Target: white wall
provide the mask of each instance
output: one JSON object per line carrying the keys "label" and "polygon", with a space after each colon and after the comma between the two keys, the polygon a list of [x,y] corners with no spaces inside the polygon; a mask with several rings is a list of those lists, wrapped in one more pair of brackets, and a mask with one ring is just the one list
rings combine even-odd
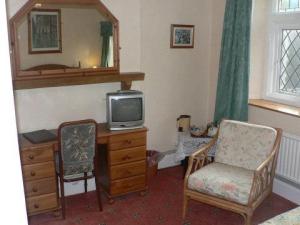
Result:
{"label": "white wall", "polygon": [[212,38],[211,43],[210,49],[211,53],[210,62],[209,85],[209,98],[208,119],[209,121],[213,121],[215,107],[215,103],[217,86],[219,67],[219,62],[221,46],[222,34],[223,26],[223,22],[225,7],[225,0],[212,0],[213,7],[212,5],[213,11],[212,17],[211,32],[212,33],[211,38]]}
{"label": "white wall", "polygon": [[11,72],[9,56],[8,35],[6,24],[7,24],[6,9],[6,5],[5,1],[0,1],[0,25],[1,23],[0,36],[1,40],[0,45],[0,55],[2,63],[2,75],[0,78],[0,91],[1,113],[0,121],[1,127],[0,133],[1,139],[1,147],[2,151],[0,159],[0,167],[2,183],[0,186],[1,212],[1,224],[16,224],[23,225],[27,224],[27,219],[25,201],[22,179],[22,175],[17,138],[16,121],[14,111],[13,90],[11,80]]}
{"label": "white wall", "polygon": [[[165,1],[151,0],[105,0],[104,3],[120,21],[121,71],[141,71],[147,74],[144,82],[134,82],[133,89],[139,89],[145,91],[146,105],[146,124],[149,129],[148,148],[164,151],[174,148],[176,140],[176,118],[181,114],[190,114],[192,118],[192,123],[202,125],[207,124],[209,99],[208,93],[209,89],[210,50],[211,40],[210,28],[212,11],[212,5],[210,0],[204,0],[200,2],[196,0],[180,0],[169,0]],[[21,90],[15,92],[17,111],[18,126],[19,132],[29,131],[44,128],[55,128],[63,121],[79,119],[90,117],[95,119],[99,122],[105,122],[105,104],[104,100],[106,92],[120,89],[120,84],[95,84],[90,85]],[[195,49],[170,49],[170,27],[172,23],[195,24]],[[10,0],[9,5],[9,15],[13,15],[26,0]]]}
{"label": "white wall", "polygon": [[[192,123],[205,125],[207,121],[208,95],[209,69],[210,43],[211,5],[210,1],[205,1],[191,0],[187,1],[181,0],[142,0],[141,9],[142,44],[141,67],[142,71],[146,72],[145,91],[147,100],[146,105],[148,109],[146,117],[149,130],[149,139],[151,148],[162,150],[168,150],[174,148],[177,139],[176,132],[176,118],[181,114],[190,114],[192,117]],[[195,45],[193,49],[170,49],[170,30],[171,24],[195,24]]]}

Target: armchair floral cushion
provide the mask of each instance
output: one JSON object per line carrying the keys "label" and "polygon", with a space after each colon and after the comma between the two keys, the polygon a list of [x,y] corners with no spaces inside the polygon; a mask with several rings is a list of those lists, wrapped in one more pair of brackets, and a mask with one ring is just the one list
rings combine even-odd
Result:
{"label": "armchair floral cushion", "polygon": [[265,160],[266,160],[273,148],[277,133],[277,131],[273,128],[260,125],[251,124],[237,121],[227,120],[223,120],[220,125],[219,134],[217,145],[215,161],[217,162],[240,167],[251,170],[257,169],[260,164]]}
{"label": "armchair floral cushion", "polygon": [[271,219],[266,221],[266,222],[259,224],[262,225],[300,225],[300,207],[294,209],[279,215]]}
{"label": "armchair floral cushion", "polygon": [[208,165],[190,175],[188,182],[188,188],[200,192],[205,193],[225,199],[229,200],[245,205],[248,203],[250,191],[252,184],[254,172],[243,168],[233,166],[220,163],[212,163]]}

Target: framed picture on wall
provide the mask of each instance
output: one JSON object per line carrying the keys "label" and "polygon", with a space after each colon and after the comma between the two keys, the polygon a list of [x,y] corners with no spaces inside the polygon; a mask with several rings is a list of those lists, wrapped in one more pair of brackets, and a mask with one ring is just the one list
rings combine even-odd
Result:
{"label": "framed picture on wall", "polygon": [[61,14],[59,9],[36,9],[31,11],[28,15],[28,45],[30,54],[45,53],[62,53],[61,38]]}
{"label": "framed picture on wall", "polygon": [[171,27],[171,43],[170,47],[173,48],[193,48],[194,46],[194,25],[188,25],[172,24]]}

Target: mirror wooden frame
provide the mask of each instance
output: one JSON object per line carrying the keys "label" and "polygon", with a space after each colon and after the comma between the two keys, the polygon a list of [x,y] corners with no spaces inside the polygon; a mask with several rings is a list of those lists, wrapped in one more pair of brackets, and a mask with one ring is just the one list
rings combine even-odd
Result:
{"label": "mirror wooden frame", "polygon": [[[81,84],[88,83],[97,83],[90,80],[91,79],[96,79],[95,76],[110,75],[120,75],[119,44],[119,22],[103,3],[98,0],[28,0],[28,2],[9,20],[10,32],[11,61],[12,63],[12,78],[14,82],[26,81],[33,80],[31,81],[49,79],[50,84],[45,86],[63,86],[64,84],[60,85],[60,82],[65,82],[64,78],[71,79],[76,77],[81,80]],[[31,10],[36,8],[36,4],[56,4],[61,5],[72,4],[94,6],[99,12],[103,14],[112,21],[113,25],[114,49],[114,67],[104,68],[75,68],[61,67],[58,64],[55,68],[52,63],[49,66],[45,65],[38,66],[31,70],[20,70],[20,62],[19,45],[17,37],[17,27],[18,23],[22,18],[26,17]],[[72,82],[76,84],[76,81]]]}

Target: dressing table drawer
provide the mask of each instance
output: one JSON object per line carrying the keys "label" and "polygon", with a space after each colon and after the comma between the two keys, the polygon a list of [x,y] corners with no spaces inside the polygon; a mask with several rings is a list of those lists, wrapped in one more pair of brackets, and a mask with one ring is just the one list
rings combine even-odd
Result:
{"label": "dressing table drawer", "polygon": [[51,146],[47,146],[43,147],[40,147],[35,149],[29,150],[25,150],[21,152],[21,157],[22,163],[23,165],[36,163],[45,162],[53,160],[53,151]]}
{"label": "dressing table drawer", "polygon": [[112,181],[111,186],[111,194],[113,195],[117,195],[126,193],[134,191],[139,191],[143,189],[145,189],[146,182],[145,175],[139,175],[141,176],[136,176],[118,180],[114,181]]}
{"label": "dressing table drawer", "polygon": [[133,147],[142,146],[146,144],[146,133],[144,132],[140,132],[142,133],[133,133],[124,135],[120,135],[112,136],[109,138],[109,143],[108,145],[110,150],[115,150]]}
{"label": "dressing table drawer", "polygon": [[110,135],[107,138],[107,146],[103,146],[103,150],[99,152],[100,167],[103,166],[100,170],[100,177],[99,181],[107,195],[111,204],[114,197],[124,195],[133,192],[140,192],[142,195],[147,189],[147,185],[146,172],[147,168],[146,163],[147,130],[146,128],[140,128],[138,129],[120,131],[112,131]]}
{"label": "dressing table drawer", "polygon": [[52,177],[56,174],[55,173],[54,162],[53,161],[49,161],[51,162],[40,163],[29,165],[24,165],[23,168],[23,172],[24,180],[27,181],[35,180],[43,178]]}
{"label": "dressing table drawer", "polygon": [[43,211],[50,209],[56,208],[58,204],[57,196],[56,193],[53,193],[49,194],[41,195],[39,196],[29,197],[26,199],[27,209],[28,213],[31,215],[37,214],[38,212]]}
{"label": "dressing table drawer", "polygon": [[112,180],[129,177],[138,175],[145,174],[146,170],[146,161],[144,160],[141,161],[130,163],[113,166],[111,167],[110,176]]}
{"label": "dressing table drawer", "polygon": [[146,158],[146,148],[145,146],[141,146],[139,147],[129,148],[127,149],[115,151],[110,151],[109,154],[110,160],[110,164],[113,165],[125,163],[142,160]]}
{"label": "dressing table drawer", "polygon": [[57,184],[55,171],[54,154],[54,146],[52,143],[46,144],[32,144],[23,139],[23,147],[21,144],[20,155],[22,166],[23,176],[26,201],[27,207],[27,211],[29,216],[51,211],[57,210],[59,207],[57,191]]}
{"label": "dressing table drawer", "polygon": [[51,178],[42,179],[31,181],[26,182],[25,185],[25,192],[26,196],[30,197],[31,196],[36,196],[40,195],[45,194],[56,192],[56,182],[55,177],[51,177]]}

